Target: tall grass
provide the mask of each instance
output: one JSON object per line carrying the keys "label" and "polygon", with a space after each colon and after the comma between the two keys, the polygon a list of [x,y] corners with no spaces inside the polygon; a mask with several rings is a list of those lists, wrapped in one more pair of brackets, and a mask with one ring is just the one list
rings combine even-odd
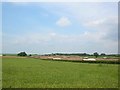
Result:
{"label": "tall grass", "polygon": [[10,88],[8,87],[15,88],[114,88],[118,87],[118,65],[108,64],[94,64],[70,62],[69,62],[49,61],[37,59],[29,58],[3,58],[3,88]]}

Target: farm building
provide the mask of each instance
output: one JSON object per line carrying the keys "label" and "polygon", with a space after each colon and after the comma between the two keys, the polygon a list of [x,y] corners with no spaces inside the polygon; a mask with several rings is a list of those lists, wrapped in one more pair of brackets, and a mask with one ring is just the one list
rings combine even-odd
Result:
{"label": "farm building", "polygon": [[61,60],[61,58],[53,58],[53,60]]}
{"label": "farm building", "polygon": [[96,61],[96,59],[92,58],[88,58],[86,59],[86,58],[82,60],[84,61]]}

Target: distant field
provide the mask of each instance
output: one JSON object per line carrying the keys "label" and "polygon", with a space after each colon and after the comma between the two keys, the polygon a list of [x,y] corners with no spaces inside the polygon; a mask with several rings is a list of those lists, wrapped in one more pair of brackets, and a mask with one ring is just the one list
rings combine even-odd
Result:
{"label": "distant field", "polygon": [[44,60],[29,58],[28,57],[24,58],[9,56],[11,57],[4,57],[3,60],[3,88],[10,88],[8,87],[15,88],[117,88],[118,86],[118,65],[116,64],[94,64],[70,62],[58,61],[54,61]]}

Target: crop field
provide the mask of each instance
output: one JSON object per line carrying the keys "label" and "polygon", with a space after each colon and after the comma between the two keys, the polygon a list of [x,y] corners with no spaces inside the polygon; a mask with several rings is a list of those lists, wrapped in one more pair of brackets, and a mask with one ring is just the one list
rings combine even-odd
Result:
{"label": "crop field", "polygon": [[3,56],[2,62],[3,76],[2,81],[3,79],[3,88],[117,88],[118,86],[118,64],[93,64],[89,63],[71,62],[57,61],[53,61],[37,59],[26,57],[23,58],[10,56],[11,57]]}

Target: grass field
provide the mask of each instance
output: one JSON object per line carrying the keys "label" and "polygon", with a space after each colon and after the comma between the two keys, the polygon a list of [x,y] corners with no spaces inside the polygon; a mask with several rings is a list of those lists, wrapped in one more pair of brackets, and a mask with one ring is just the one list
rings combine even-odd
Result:
{"label": "grass field", "polygon": [[117,88],[118,86],[118,65],[108,64],[94,64],[82,63],[58,61],[52,61],[29,58],[6,57],[6,58],[4,57],[2,61],[3,67],[3,88],[7,88],[11,87],[12,88]]}

